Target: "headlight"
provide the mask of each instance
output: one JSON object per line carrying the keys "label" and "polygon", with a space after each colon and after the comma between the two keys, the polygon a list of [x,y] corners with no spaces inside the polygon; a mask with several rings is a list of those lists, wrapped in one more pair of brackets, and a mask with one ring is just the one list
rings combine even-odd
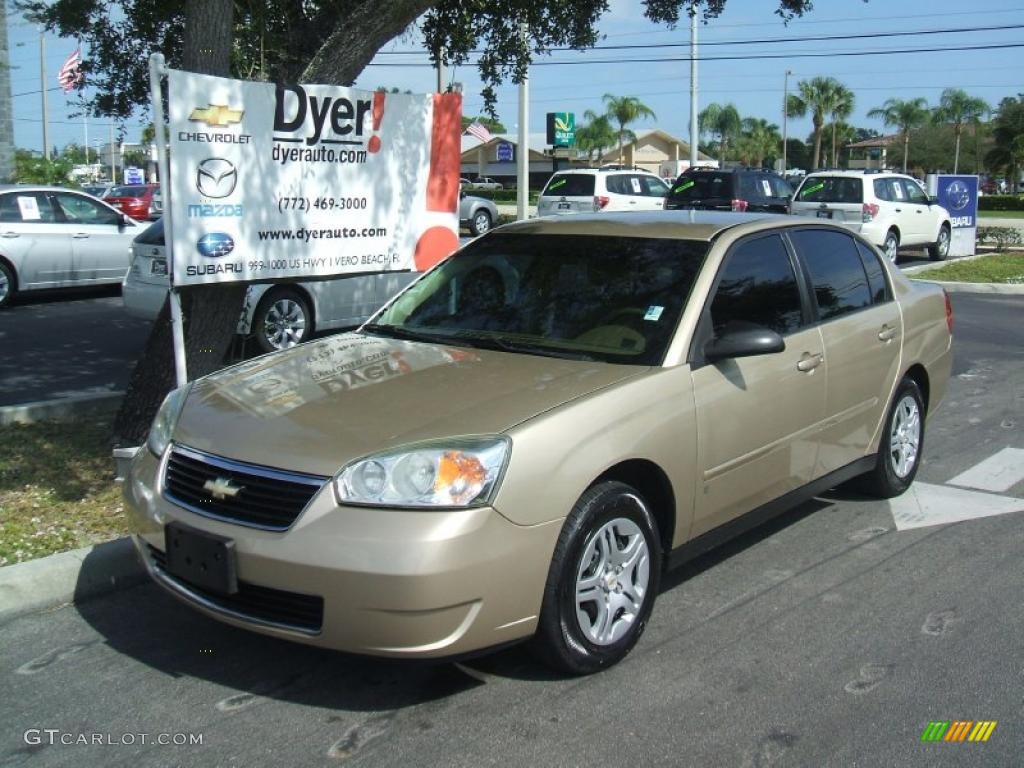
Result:
{"label": "headlight", "polygon": [[191,387],[191,383],[182,387],[172,390],[165,398],[157,413],[151,426],[147,440],[147,447],[157,458],[162,456],[170,440],[174,428]]}
{"label": "headlight", "polygon": [[339,503],[422,508],[456,507],[463,508],[485,505],[491,501],[496,491],[510,452],[511,443],[508,438],[495,436],[479,438],[461,438],[413,445],[365,457],[346,466],[334,479]]}

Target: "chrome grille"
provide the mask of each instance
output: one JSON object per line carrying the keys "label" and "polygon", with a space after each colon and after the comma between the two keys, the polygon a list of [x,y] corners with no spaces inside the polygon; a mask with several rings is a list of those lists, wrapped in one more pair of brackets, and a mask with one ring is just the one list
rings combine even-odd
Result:
{"label": "chrome grille", "polygon": [[247,526],[269,530],[285,530],[291,526],[314,496],[330,478],[276,470],[258,465],[239,462],[177,445],[172,445],[166,464],[162,495],[170,502],[201,515]]}

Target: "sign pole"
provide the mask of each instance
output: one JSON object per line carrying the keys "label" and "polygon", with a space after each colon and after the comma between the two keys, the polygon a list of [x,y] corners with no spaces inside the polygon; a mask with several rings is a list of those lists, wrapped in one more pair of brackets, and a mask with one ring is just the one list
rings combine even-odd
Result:
{"label": "sign pole", "polygon": [[170,179],[166,138],[164,134],[165,126],[162,96],[161,78],[167,73],[164,56],[158,52],[150,55],[149,64],[151,96],[156,134],[156,141],[159,175],[165,201],[163,217],[165,249],[168,266],[169,294],[176,379],[177,386],[184,386],[188,380],[187,373],[182,312],[179,292],[174,284],[173,251],[173,229],[172,208],[170,196]]}

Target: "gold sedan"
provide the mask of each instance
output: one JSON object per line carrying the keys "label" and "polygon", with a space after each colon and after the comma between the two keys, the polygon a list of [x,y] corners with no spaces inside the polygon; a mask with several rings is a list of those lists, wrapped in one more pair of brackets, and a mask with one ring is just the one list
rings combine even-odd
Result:
{"label": "gold sedan", "polygon": [[506,226],[474,241],[407,288],[361,329],[256,359],[204,378],[169,394],[132,466],[124,489],[139,551],[152,577],[170,593],[214,618],[276,636],[355,653],[397,657],[448,657],[529,639],[549,663],[570,673],[590,673],[623,659],[644,632],[664,571],[789,507],[848,479],[880,497],[900,494],[912,483],[921,460],[925,422],[944,396],[951,366],[952,314],[942,289],[909,282],[860,236],[833,224],[776,216],[659,212],[542,219]]}

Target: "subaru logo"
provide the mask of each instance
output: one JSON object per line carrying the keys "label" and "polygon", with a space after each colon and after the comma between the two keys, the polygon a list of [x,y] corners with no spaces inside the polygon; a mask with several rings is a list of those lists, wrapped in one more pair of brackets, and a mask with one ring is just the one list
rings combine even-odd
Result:
{"label": "subaru logo", "polygon": [[202,196],[209,198],[222,198],[227,197],[233,193],[237,180],[237,170],[231,162],[223,158],[211,157],[201,162],[197,168],[196,181],[196,188]]}
{"label": "subaru logo", "polygon": [[213,232],[205,235],[197,241],[197,250],[203,256],[213,258],[217,258],[225,256],[229,254],[233,251],[235,244],[233,239],[230,235],[220,232]]}
{"label": "subaru logo", "polygon": [[963,210],[970,202],[971,196],[969,187],[962,180],[955,180],[947,186],[946,192],[946,196],[952,210]]}

